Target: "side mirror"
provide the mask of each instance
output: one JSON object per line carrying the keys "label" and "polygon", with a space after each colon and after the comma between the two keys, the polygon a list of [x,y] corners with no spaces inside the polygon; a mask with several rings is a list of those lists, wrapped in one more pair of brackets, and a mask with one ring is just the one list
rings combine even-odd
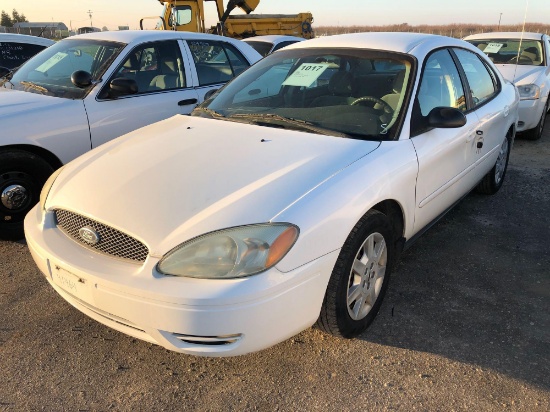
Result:
{"label": "side mirror", "polygon": [[71,82],[77,87],[81,88],[85,88],[91,85],[92,83],[92,77],[90,73],[86,71],[82,70],[77,70],[71,74]]}
{"label": "side mirror", "polygon": [[1,66],[0,67],[0,78],[2,78],[9,74],[11,71],[11,70],[5,67]]}
{"label": "side mirror", "polygon": [[437,128],[459,128],[465,125],[467,122],[465,115],[459,110],[455,108],[447,107],[434,107],[430,112],[427,117],[428,127]]}
{"label": "side mirror", "polygon": [[138,86],[136,81],[132,79],[123,77],[119,77],[112,80],[109,85],[110,89],[110,96],[114,97],[118,97],[135,94],[138,92]]}
{"label": "side mirror", "polygon": [[220,89],[211,89],[204,95],[204,99],[205,101],[213,97],[213,95]]}

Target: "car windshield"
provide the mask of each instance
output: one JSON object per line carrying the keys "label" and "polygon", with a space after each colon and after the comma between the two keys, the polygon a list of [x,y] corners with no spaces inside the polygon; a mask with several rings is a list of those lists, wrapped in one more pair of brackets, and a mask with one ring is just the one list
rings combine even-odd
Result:
{"label": "car windshield", "polygon": [[531,65],[539,66],[544,64],[544,48],[542,42],[537,40],[505,39],[489,39],[467,40],[481,50],[496,64],[508,64]]}
{"label": "car windshield", "polygon": [[410,55],[370,50],[310,48],[306,49],[284,50],[268,56],[246,71],[218,92],[216,96],[195,109],[192,115],[232,121],[245,122],[264,126],[293,129],[316,133],[361,139],[380,140],[390,140],[395,138],[409,98],[411,80],[415,61]]}
{"label": "car windshield", "polygon": [[260,41],[246,41],[246,43],[253,47],[255,50],[263,56],[267,56],[273,47],[273,44],[268,42]]}
{"label": "car windshield", "polygon": [[74,85],[71,80],[71,74],[78,70],[82,70],[91,74],[92,81],[97,81],[120,52],[125,45],[120,43],[83,39],[68,39],[51,46],[25,63],[8,81],[4,82],[3,86],[7,88],[57,97],[79,99],[85,96],[90,87],[80,88]]}

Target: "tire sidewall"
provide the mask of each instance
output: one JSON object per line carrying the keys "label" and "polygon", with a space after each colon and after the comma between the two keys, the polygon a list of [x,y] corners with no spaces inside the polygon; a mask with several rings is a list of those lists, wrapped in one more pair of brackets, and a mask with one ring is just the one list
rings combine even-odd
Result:
{"label": "tire sidewall", "polygon": [[492,180],[491,184],[492,184],[493,193],[496,193],[500,188],[503,184],[507,171],[509,163],[509,159],[511,151],[512,143],[512,139],[508,134],[505,138],[508,143],[508,148],[506,158],[506,160],[503,173],[499,182],[497,184],[495,176],[496,170],[496,163],[492,170]]}
{"label": "tire sidewall", "polygon": [[[369,213],[361,220],[348,237],[341,251],[332,276],[338,281],[335,306],[338,329],[343,337],[350,338],[356,336],[364,331],[372,322],[378,313],[388,286],[394,260],[395,252],[394,239],[389,221],[385,215],[379,212],[373,211],[376,213]],[[382,287],[376,301],[371,310],[366,317],[360,320],[355,320],[350,317],[347,306],[348,284],[350,274],[354,260],[360,248],[369,235],[376,232],[380,233],[383,236],[386,243],[387,253],[387,259],[386,270]]]}
{"label": "tire sidewall", "polygon": [[[0,175],[9,173],[13,174],[22,173],[33,178],[25,188],[30,191],[30,201],[28,206],[22,211],[14,212],[12,216],[4,210],[0,215],[0,239],[18,240],[24,237],[23,227],[23,220],[26,214],[39,200],[40,192],[45,182],[54,170],[48,163],[38,156],[34,154],[19,150],[12,150],[0,152]],[[9,220],[5,218],[8,216]]]}

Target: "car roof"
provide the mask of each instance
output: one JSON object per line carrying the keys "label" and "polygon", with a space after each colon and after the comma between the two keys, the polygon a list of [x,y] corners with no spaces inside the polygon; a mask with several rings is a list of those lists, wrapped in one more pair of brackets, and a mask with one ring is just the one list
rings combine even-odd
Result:
{"label": "car roof", "polygon": [[242,40],[246,42],[251,41],[257,41],[273,43],[273,44],[282,42],[283,41],[302,41],[306,39],[300,37],[287,35],[265,35],[263,36],[255,36],[244,39]]}
{"label": "car roof", "polygon": [[47,46],[54,45],[55,41],[42,37],[33,36],[31,35],[18,34],[4,33],[0,33],[0,43],[5,42],[10,42],[31,44]]}
{"label": "car roof", "polygon": [[79,39],[93,39],[120,42],[130,44],[130,43],[172,39],[195,40],[207,39],[214,40],[222,40],[236,44],[240,44],[240,41],[227,37],[222,37],[217,35],[179,31],[147,30],[123,30],[119,31],[110,31],[89,33],[77,35],[64,40]]}
{"label": "car roof", "polygon": [[355,33],[320,37],[302,42],[298,42],[288,46],[284,49],[311,48],[346,48],[369,49],[392,51],[404,53],[409,53],[414,49],[421,46],[427,46],[432,49],[438,47],[453,46],[471,48],[470,44],[461,40],[444,36],[418,33],[386,32],[370,32],[368,33]]}
{"label": "car roof", "polygon": [[521,38],[529,40],[540,40],[543,38],[543,34],[539,33],[529,32],[490,32],[486,33],[482,33],[478,34],[470,35],[464,38],[464,40],[469,40],[498,39],[498,38],[505,39],[519,39]]}

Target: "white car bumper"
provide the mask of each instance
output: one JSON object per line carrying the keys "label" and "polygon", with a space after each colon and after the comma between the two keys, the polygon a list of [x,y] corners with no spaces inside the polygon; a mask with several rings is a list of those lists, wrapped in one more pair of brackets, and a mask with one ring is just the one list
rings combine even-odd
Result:
{"label": "white car bumper", "polygon": [[521,100],[519,106],[519,120],[517,132],[521,132],[535,128],[538,124],[541,118],[542,114],[546,101],[539,99],[534,100]]}
{"label": "white car bumper", "polygon": [[36,263],[54,289],[73,306],[95,320],[131,336],[183,353],[207,356],[234,356],[264,349],[282,341],[310,327],[318,317],[328,281],[338,255],[337,250],[289,272],[283,273],[273,268],[261,274],[241,279],[211,280],[161,276],[154,270],[159,258],[148,257],[143,265],[118,260],[87,249],[69,238],[52,224],[42,225],[42,215],[37,205],[28,215],[25,221],[25,232],[29,248]]}

